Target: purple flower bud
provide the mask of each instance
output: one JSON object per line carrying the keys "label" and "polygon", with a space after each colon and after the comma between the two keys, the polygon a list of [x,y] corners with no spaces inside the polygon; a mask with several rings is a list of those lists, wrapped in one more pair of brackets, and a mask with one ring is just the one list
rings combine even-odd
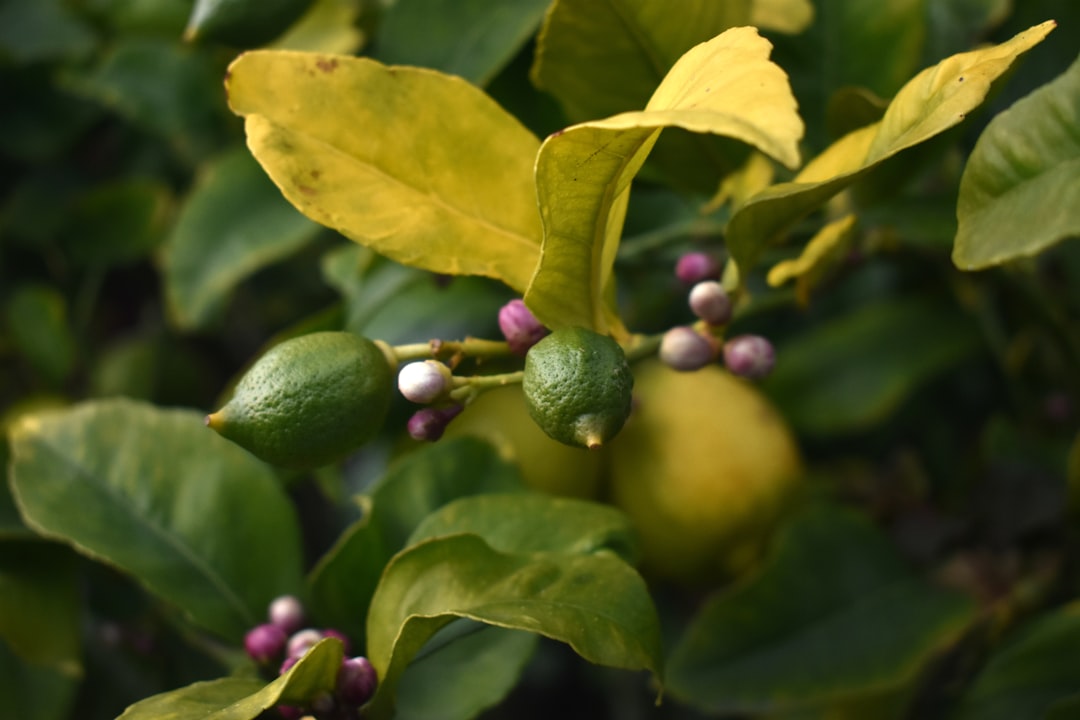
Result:
{"label": "purple flower bud", "polygon": [[321,632],[324,638],[335,638],[342,642],[344,652],[347,656],[351,651],[351,644],[347,636],[339,630],[333,629],[325,629]]}
{"label": "purple flower bud", "polygon": [[680,371],[692,371],[697,370],[709,364],[716,358],[717,350],[715,342],[687,326],[680,326],[668,330],[662,338],[659,353],[660,360],[673,369]]}
{"label": "purple flower bud", "polygon": [[244,645],[249,656],[259,664],[266,664],[280,654],[285,647],[287,638],[285,631],[273,624],[262,624],[251,629],[245,636]]}
{"label": "purple flower bud", "polygon": [[335,710],[336,704],[334,697],[331,693],[324,691],[315,695],[310,701],[310,707],[313,712],[320,716],[329,714]]}
{"label": "purple flower bud", "polygon": [[269,606],[268,617],[271,623],[278,626],[287,634],[295,633],[303,626],[304,618],[303,606],[295,596],[285,595],[274,599]]}
{"label": "purple flower bud", "polygon": [[690,252],[680,257],[676,265],[675,274],[680,281],[688,285],[702,281],[719,277],[721,268],[719,262],[711,255],[701,252]]}
{"label": "purple flower bud", "polygon": [[300,658],[295,656],[287,656],[281,665],[279,671],[279,675],[284,675],[298,662]]}
{"label": "purple flower bud", "polygon": [[375,670],[366,657],[353,657],[344,660],[338,672],[337,685],[337,693],[344,702],[356,706],[364,705],[373,695],[377,685],[377,676]]}
{"label": "purple flower bud", "polygon": [[313,646],[323,639],[323,635],[320,631],[309,628],[299,631],[288,638],[287,649],[287,656],[300,658]]}
{"label": "purple flower bud", "polygon": [[285,705],[278,705],[276,708],[278,712],[284,720],[300,720],[303,716],[303,710],[297,707]]}
{"label": "purple flower bud", "polygon": [[775,363],[775,351],[770,341],[763,337],[755,335],[740,335],[730,339],[725,343],[723,348],[724,362],[730,372],[736,375],[752,379],[761,379],[770,373]]}
{"label": "purple flower bud", "polygon": [[695,315],[710,325],[717,326],[726,324],[731,318],[732,312],[732,305],[730,297],[719,282],[712,280],[708,280],[694,284],[688,296],[688,303],[690,308]]}
{"label": "purple flower bud", "polygon": [[426,360],[422,362],[414,362],[403,366],[398,375],[398,387],[403,396],[412,402],[420,404],[427,404],[441,398],[452,387],[452,371],[443,363],[433,360]]}
{"label": "purple flower bud", "polygon": [[410,436],[417,440],[424,441],[436,441],[441,438],[450,421],[463,411],[464,405],[454,405],[442,408],[436,408],[430,407],[419,410],[412,415],[407,424],[407,428]]}
{"label": "purple flower bud", "polygon": [[526,355],[528,350],[548,333],[547,329],[538,321],[521,299],[513,299],[500,309],[498,316],[499,326],[513,353],[522,357]]}

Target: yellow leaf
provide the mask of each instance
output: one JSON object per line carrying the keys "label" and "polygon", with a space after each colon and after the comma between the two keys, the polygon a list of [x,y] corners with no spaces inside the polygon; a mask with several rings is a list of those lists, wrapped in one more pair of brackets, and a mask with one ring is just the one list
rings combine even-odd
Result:
{"label": "yellow leaf", "polygon": [[751,24],[764,29],[791,34],[797,34],[802,32],[810,26],[814,18],[814,7],[810,0],[754,0],[751,7]]}
{"label": "yellow leaf", "polygon": [[244,116],[249,148],[289,201],[310,218],[401,263],[440,273],[482,275],[499,279],[523,293],[536,266],[542,234],[531,173],[539,142],[533,135],[478,88],[461,79],[421,68],[389,67],[365,58],[287,51],[256,51],[242,54],[230,67],[226,84],[232,111]]}
{"label": "yellow leaf", "polygon": [[271,44],[272,49],[315,51],[327,53],[354,53],[363,43],[364,33],[356,26],[363,11],[364,0],[317,0],[300,19],[289,28],[284,35]]}
{"label": "yellow leaf", "polygon": [[544,140],[536,162],[536,187],[545,232],[540,262],[526,295],[526,303],[543,323],[553,328],[576,325],[619,336],[624,332],[614,307],[613,265],[622,229],[631,183],[665,126],[736,138],[791,167],[799,163],[798,142],[804,130],[785,73],[768,59],[772,47],[753,27],[733,28],[691,49],[677,62],[654,93],[644,111],[622,113],[603,120],[575,125]]}
{"label": "yellow leaf", "polygon": [[856,219],[855,214],[849,214],[823,226],[808,243],[798,257],[780,262],[772,267],[767,276],[767,281],[770,286],[777,287],[793,279],[796,280],[798,297],[801,302],[806,303],[809,299],[809,294],[813,287],[844,258],[853,238]]}
{"label": "yellow leaf", "polygon": [[1040,42],[1055,28],[1055,21],[1048,21],[1022,32],[1003,44],[953,56],[921,72],[905,85],[889,105],[881,121],[852,132],[837,141],[812,162],[791,182],[774,185],[751,199],[734,213],[729,222],[726,234],[727,247],[745,273],[751,268],[763,248],[801,219],[886,160],[957,125],[987,97],[993,81],[1002,76],[1019,56]]}

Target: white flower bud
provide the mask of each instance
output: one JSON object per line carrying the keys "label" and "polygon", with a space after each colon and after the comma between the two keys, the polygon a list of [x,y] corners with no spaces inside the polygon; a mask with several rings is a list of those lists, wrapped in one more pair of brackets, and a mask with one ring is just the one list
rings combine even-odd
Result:
{"label": "white flower bud", "polygon": [[452,371],[444,364],[433,359],[407,364],[401,369],[398,376],[398,386],[403,396],[412,402],[420,404],[428,404],[443,397],[452,387]]}

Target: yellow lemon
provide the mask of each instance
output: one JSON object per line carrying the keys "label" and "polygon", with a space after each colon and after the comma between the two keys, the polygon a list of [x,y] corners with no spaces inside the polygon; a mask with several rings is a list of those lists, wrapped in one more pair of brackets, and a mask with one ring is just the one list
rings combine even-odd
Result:
{"label": "yellow lemon", "polygon": [[690,586],[713,586],[743,569],[756,558],[798,486],[802,466],[797,446],[783,419],[753,385],[714,365],[695,372],[678,372],[652,359],[635,366],[635,407],[621,434],[609,445],[612,501],[629,515],[641,537],[643,566],[648,573]]}
{"label": "yellow lemon", "polygon": [[516,385],[489,390],[481,395],[472,403],[447,428],[446,437],[468,435],[484,439],[496,447],[502,457],[519,465],[525,484],[534,489],[556,495],[592,499],[598,494],[601,456],[596,453],[567,446],[548,437],[530,418],[521,387]]}

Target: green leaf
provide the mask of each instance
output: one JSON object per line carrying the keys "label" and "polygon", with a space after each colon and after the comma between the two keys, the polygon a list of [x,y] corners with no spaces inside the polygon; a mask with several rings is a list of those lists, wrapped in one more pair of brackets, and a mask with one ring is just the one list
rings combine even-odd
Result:
{"label": "green leaf", "polygon": [[78,677],[82,672],[80,633],[80,602],[73,554],[67,548],[40,542],[6,541],[0,544],[0,635],[21,659],[31,664],[48,667],[69,676]]}
{"label": "green leaf", "polygon": [[205,157],[219,145],[225,136],[227,115],[220,89],[220,69],[209,54],[199,53],[151,38],[132,37],[115,44],[95,67],[65,76],[65,84],[78,93],[95,100],[136,125],[165,139],[184,161],[195,162]]}
{"label": "green leaf", "polygon": [[183,688],[151,697],[130,706],[117,720],[254,720],[264,712],[278,705],[301,706],[321,694],[333,692],[343,657],[342,643],[335,639],[325,639],[314,646],[286,673],[267,685],[255,678],[232,677],[197,683]]}
{"label": "green leaf", "polygon": [[121,181],[96,187],[78,197],[70,213],[66,235],[67,256],[88,265],[104,266],[128,263],[148,257],[162,240],[167,223],[171,220],[172,196],[167,186],[161,182],[142,179]]}
{"label": "green leaf", "polygon": [[3,701],[5,715],[20,720],[67,720],[73,716],[72,711],[79,686],[78,680],[70,675],[51,668],[28,664],[24,662],[10,650],[6,643],[0,640],[0,697]]}
{"label": "green leaf", "polygon": [[888,418],[919,385],[958,363],[980,347],[980,339],[974,322],[954,309],[928,296],[871,303],[813,330],[785,344],[773,373],[763,386],[780,407],[784,415],[800,432],[821,436],[856,431]]}
{"label": "green leaf", "polygon": [[1080,686],[1080,668],[1073,660],[1080,651],[1080,603],[1074,602],[1051,613],[1047,613],[1024,626],[995,653],[977,677],[960,704],[955,720],[1002,720],[1016,718],[1041,718],[1057,702],[1070,702]]}
{"label": "green leaf", "polygon": [[608,552],[586,555],[542,553],[527,555],[504,554],[493,549],[479,537],[466,534],[433,539],[411,547],[396,556],[386,570],[373,599],[368,618],[368,655],[379,674],[380,685],[369,711],[376,720],[391,716],[399,675],[435,633],[458,617],[512,629],[528,630],[569,644],[576,652],[589,662],[630,670],[650,670],[658,679],[661,675],[662,657],[658,619],[643,580],[629,565]]}
{"label": "green leaf", "polygon": [[613,269],[632,181],[664,127],[680,127],[694,132],[724,135],[749,144],[789,166],[797,165],[802,125],[783,71],[767,59],[772,46],[752,28],[735,28],[691,50],[678,61],[655,92],[644,111],[625,113],[603,120],[574,126],[545,139],[536,162],[537,193],[544,225],[544,239],[539,266],[526,294],[526,302],[542,323],[550,327],[581,326],[603,333],[621,331],[613,306]]}
{"label": "green leaf", "polygon": [[85,403],[70,410],[26,417],[12,430],[12,489],[27,524],[41,534],[67,542],[82,553],[125,570],[154,593],[187,612],[195,622],[235,642],[265,615],[268,602],[278,595],[297,592],[300,585],[300,540],[294,511],[269,467],[204,427],[201,413],[185,410],[164,410],[125,399]]}
{"label": "green leaf", "polygon": [[421,521],[409,539],[408,546],[429,539],[453,534],[468,533],[478,535],[497,551],[515,553],[556,552],[578,554],[594,553],[603,550],[614,552],[628,561],[633,561],[636,553],[636,540],[629,521],[623,513],[609,506],[587,501],[536,494],[515,493],[511,494],[484,494],[462,498],[444,505]]}
{"label": "green leaf", "polygon": [[1014,104],[991,121],[975,145],[961,180],[957,211],[958,227],[953,254],[953,262],[962,270],[975,270],[1036,254],[1066,238],[1080,236],[1080,138],[1075,129],[1080,125],[1080,62],[1079,58],[1064,74]]}
{"label": "green leaf", "polygon": [[539,638],[536,634],[485,625],[466,620],[457,620],[448,625],[433,637],[424,653],[407,667],[398,684],[398,702],[394,717],[400,720],[467,720],[501,701],[517,683],[524,668],[536,648]]}
{"label": "green leaf", "polygon": [[342,533],[334,547],[324,555],[309,577],[310,595],[314,612],[325,625],[338,628],[357,641],[364,637],[367,609],[382,571],[392,556],[403,547],[418,524],[429,514],[445,504],[460,497],[488,492],[509,492],[521,488],[520,478],[514,466],[502,460],[490,445],[472,438],[454,438],[426,446],[403,457],[362,501],[365,515]]}
{"label": "green leaf", "polygon": [[6,310],[6,319],[14,345],[23,355],[33,369],[40,373],[48,384],[55,387],[61,385],[74,369],[78,350],[73,332],[69,324],[67,302],[59,291],[47,285],[32,284],[20,286],[9,300]]}
{"label": "green leaf", "polygon": [[83,21],[61,0],[37,0],[33,2],[17,2],[11,1],[0,4],[0,57],[20,65],[54,60],[75,59],[84,57],[92,51],[97,41],[91,27]]}
{"label": "green leaf", "polygon": [[519,0],[509,3],[498,0],[396,0],[382,15],[373,52],[375,59],[385,63],[427,67],[460,76],[480,86],[486,85],[509,61],[535,31],[551,0]]}
{"label": "green leaf", "polygon": [[249,147],[289,201],[309,217],[400,263],[446,274],[469,274],[493,277],[523,293],[536,265],[542,233],[537,210],[532,168],[539,141],[481,91],[462,79],[419,68],[385,66],[371,59],[280,51],[257,51],[244,54],[231,65],[227,85],[232,109],[244,117]]}
{"label": "green leaf", "polygon": [[954,641],[973,617],[973,604],[964,597],[929,586],[910,573],[889,542],[862,517],[852,511],[816,505],[795,516],[777,540],[772,558],[756,577],[713,598],[701,610],[671,654],[669,662],[670,693],[709,713],[780,711],[818,705],[902,685],[912,680],[939,650]]}
{"label": "green leaf", "polygon": [[166,244],[164,271],[167,297],[173,321],[184,330],[204,328],[217,318],[235,286],[252,273],[294,252],[314,238],[320,228],[291,207],[247,151],[241,148],[221,156],[205,168],[184,204]]}
{"label": "green leaf", "polygon": [[732,215],[727,228],[726,244],[745,276],[766,246],[842,190],[859,180],[884,161],[957,125],[986,98],[993,82],[1004,74],[1019,56],[1041,41],[1056,25],[1048,20],[999,45],[953,56],[919,73],[903,87],[890,104],[881,121],[853,132],[839,140],[808,164],[793,181],[774,185],[751,199]]}

